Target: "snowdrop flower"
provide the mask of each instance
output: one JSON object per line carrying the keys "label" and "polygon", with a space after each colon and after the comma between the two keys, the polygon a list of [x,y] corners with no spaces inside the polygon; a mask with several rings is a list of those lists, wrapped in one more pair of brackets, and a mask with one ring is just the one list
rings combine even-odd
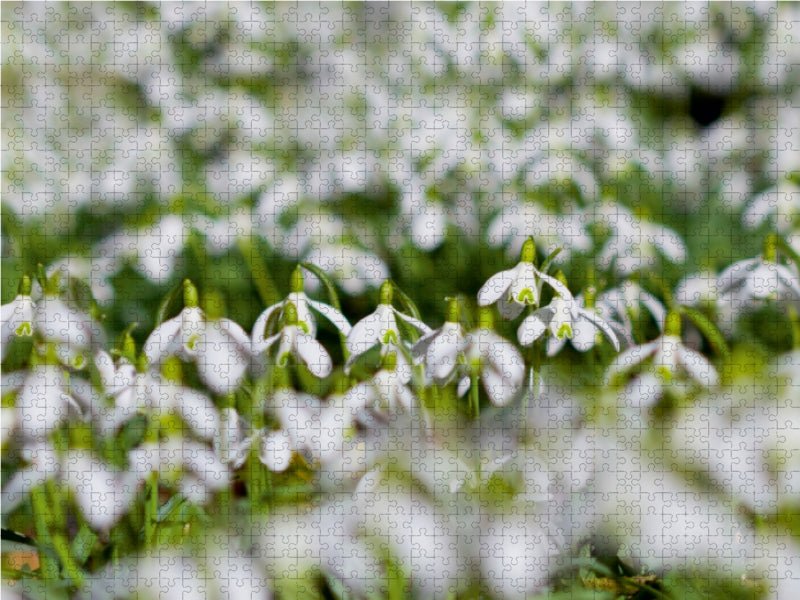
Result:
{"label": "snowdrop flower", "polygon": [[10,343],[14,337],[31,337],[33,333],[33,326],[35,311],[35,305],[31,296],[32,282],[29,276],[25,274],[20,282],[18,295],[9,303],[0,307],[0,343],[2,355],[0,360],[4,360]]}
{"label": "snowdrop flower", "polygon": [[277,430],[261,430],[260,435],[260,448],[259,457],[262,463],[274,472],[283,472],[289,467],[294,451],[304,452],[310,463],[321,457],[321,442],[329,433],[320,429],[321,406],[319,400],[315,397],[281,385],[270,397],[269,405],[280,423],[281,428]]}
{"label": "snowdrop flower", "polygon": [[526,305],[537,307],[540,301],[540,288],[541,282],[546,282],[560,295],[565,298],[572,297],[567,287],[555,278],[537,270],[533,263],[536,255],[536,248],[532,237],[527,239],[522,248],[520,262],[513,268],[496,274],[489,278],[479,291],[477,297],[479,306],[488,306],[497,302],[499,311],[504,318],[509,319],[516,318]]}
{"label": "snowdrop flower", "polygon": [[191,501],[200,504],[206,503],[213,492],[225,488],[230,482],[228,466],[222,462],[216,454],[204,444],[177,436],[173,436],[154,443],[146,443],[128,452],[129,469],[136,477],[137,483],[141,484],[153,473],[158,473],[162,480],[171,485],[176,485],[181,493]]}
{"label": "snowdrop flower", "polygon": [[779,183],[755,196],[749,204],[742,217],[743,224],[750,229],[754,229],[768,219],[778,233],[787,234],[800,225],[800,186],[786,179],[782,179]]}
{"label": "snowdrop flower", "polygon": [[343,314],[330,305],[310,299],[304,292],[304,280],[301,267],[297,266],[291,277],[290,288],[291,292],[283,301],[269,307],[261,313],[254,323],[252,334],[253,344],[260,347],[268,331],[267,327],[273,319],[281,317],[280,311],[286,311],[288,305],[293,304],[297,315],[297,324],[302,328],[304,333],[312,337],[316,337],[317,326],[311,308],[323,315],[344,335],[348,336],[352,328]]}
{"label": "snowdrop flower", "polygon": [[233,471],[240,468],[246,460],[253,438],[245,435],[246,424],[244,420],[238,413],[235,408],[226,407],[220,410],[219,419],[219,426],[214,433],[213,443],[215,452],[221,461],[230,466]]}
{"label": "snowdrop flower", "polygon": [[599,206],[597,220],[610,226],[612,230],[611,238],[597,256],[598,264],[607,269],[613,264],[617,273],[624,275],[629,275],[644,267],[653,267],[656,261],[656,251],[660,252],[674,263],[684,262],[686,255],[686,247],[678,235],[669,228],[638,218],[626,208],[618,204],[607,203]]}
{"label": "snowdrop flower", "polygon": [[680,337],[680,313],[670,312],[667,316],[667,321],[664,334],[652,342],[630,348],[619,354],[609,368],[606,377],[607,383],[614,383],[618,376],[628,371],[652,357],[657,379],[651,380],[657,385],[663,387],[664,384],[671,384],[680,372],[684,372],[693,380],[706,387],[715,387],[719,382],[719,376],[711,363],[701,354],[684,346]]}
{"label": "snowdrop flower", "polygon": [[3,377],[2,386],[4,394],[13,389],[19,389],[15,403],[18,415],[18,423],[26,439],[43,439],[58,427],[68,416],[70,409],[81,416],[82,410],[68,389],[66,374],[60,366],[45,364],[37,364],[27,371],[19,371]]}
{"label": "snowdrop flower", "polygon": [[179,315],[159,325],[150,335],[145,343],[143,351],[152,365],[160,365],[168,356],[177,356],[186,362],[196,362],[200,379],[215,393],[223,395],[236,389],[244,376],[249,360],[250,341],[245,331],[233,321],[224,318],[214,319],[207,319],[203,311],[197,306],[197,290],[187,279],[184,283],[184,308]]}
{"label": "snowdrop flower", "polygon": [[[94,355],[94,363],[99,376],[99,390],[95,388],[89,380],[75,378],[71,383],[73,394],[85,405],[89,407],[95,418],[95,423],[101,435],[108,435],[118,430],[121,425],[134,416],[144,399],[151,396],[156,382],[154,374],[149,371],[142,373],[137,372],[136,367],[125,357],[120,358],[116,366],[111,356],[107,352],[100,350]],[[112,400],[112,404],[108,404],[108,399]],[[133,344],[132,338],[126,336]]]}
{"label": "snowdrop flower", "polygon": [[[47,289],[44,296],[36,305],[36,310],[34,320],[34,328],[41,336],[46,344],[52,344],[58,360],[64,364],[77,369],[83,368],[87,363],[86,351],[102,344],[104,338],[102,330],[92,320],[89,316],[69,306],[60,298]],[[52,287],[58,286],[56,281]]]}
{"label": "snowdrop flower", "polygon": [[[467,334],[464,352],[470,369],[475,371],[481,380],[491,402],[496,406],[503,406],[511,400],[521,386],[524,376],[524,362],[522,356],[514,345],[500,336],[494,331],[491,311],[486,307],[481,307],[479,325],[477,329]],[[469,375],[462,378],[458,387],[459,396],[466,394],[473,382]]]}
{"label": "snowdrop flower", "polygon": [[379,343],[384,351],[388,345],[401,346],[401,331],[398,325],[398,318],[423,334],[431,333],[431,329],[421,321],[400,312],[392,306],[392,283],[387,280],[380,287],[380,302],[375,311],[355,324],[347,337],[346,345],[350,355],[346,368],[348,369],[357,358]]}
{"label": "snowdrop flower", "polygon": [[628,280],[620,286],[604,292],[599,295],[595,306],[599,313],[617,333],[618,337],[629,345],[633,344],[632,332],[633,328],[632,318],[638,320],[643,306],[654,319],[659,329],[663,331],[666,318],[666,308],[656,297],[642,289],[637,283]]}
{"label": "snowdrop flower", "polygon": [[23,459],[31,464],[17,471],[3,488],[3,511],[8,512],[14,509],[32,489],[50,479],[60,478],[68,484],[84,517],[95,529],[106,531],[128,512],[136,492],[134,478],[131,474],[116,470],[87,451],[71,450],[63,460],[48,442],[36,442],[23,447],[21,451]]}
{"label": "snowdrop flower", "polygon": [[411,378],[411,371],[400,362],[400,356],[396,350],[389,350],[383,357],[381,368],[376,372],[370,380],[361,382],[349,390],[345,396],[345,404],[353,408],[358,407],[362,408],[369,407],[376,409],[380,413],[392,412],[400,408],[405,411],[412,411],[416,402],[413,394],[407,386]]}
{"label": "snowdrop flower", "polygon": [[586,351],[594,345],[598,331],[602,332],[609,340],[618,352],[619,343],[611,326],[603,319],[593,311],[583,308],[571,295],[567,297],[555,296],[548,306],[538,309],[525,318],[518,329],[518,341],[524,346],[529,346],[549,329],[553,337],[560,342],[568,337],[579,351]]}
{"label": "snowdrop flower", "polygon": [[800,300],[800,281],[795,271],[777,262],[777,238],[770,234],[765,243],[765,249],[762,256],[737,262],[726,269],[718,276],[717,285],[720,301],[734,304],[737,308],[750,305],[759,300],[792,298]]}
{"label": "snowdrop flower", "polygon": [[[586,305],[593,304],[594,291],[591,287],[585,295],[578,295],[572,303],[566,307],[570,312],[569,316],[571,320],[570,327],[573,335],[559,337],[555,335],[548,338],[547,343],[547,356],[555,356],[565,345],[568,338],[573,346],[580,352],[586,352],[595,346],[601,333],[607,337],[617,351],[619,351],[618,329],[622,329],[620,324],[608,321],[599,316],[598,310]],[[628,336],[620,336],[624,340]]]}
{"label": "snowdrop flower", "polygon": [[278,347],[275,360],[277,365],[286,366],[288,356],[294,356],[300,359],[316,377],[323,378],[328,376],[332,369],[332,360],[326,349],[309,333],[307,323],[301,323],[298,319],[298,312],[293,302],[287,302],[283,308],[284,324],[279,332],[267,338],[263,338],[264,323],[260,323],[261,317],[253,327],[252,348],[253,354],[257,356],[269,350],[278,342]]}
{"label": "snowdrop flower", "polygon": [[466,341],[463,330],[459,322],[458,300],[451,297],[448,301],[448,314],[445,322],[440,329],[429,332],[417,341],[412,350],[415,359],[425,356],[424,360],[426,376],[440,385],[446,382],[454,372],[459,357],[463,357]]}

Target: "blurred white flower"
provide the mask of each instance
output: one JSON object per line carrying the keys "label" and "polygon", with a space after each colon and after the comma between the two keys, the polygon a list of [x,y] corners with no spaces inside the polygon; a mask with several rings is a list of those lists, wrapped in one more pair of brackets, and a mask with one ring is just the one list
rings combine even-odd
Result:
{"label": "blurred white flower", "polygon": [[563,298],[573,298],[568,288],[555,278],[539,271],[533,264],[535,257],[535,247],[532,237],[528,239],[523,245],[520,262],[510,270],[502,271],[490,277],[479,290],[477,297],[479,306],[488,306],[497,302],[498,308],[502,316],[507,319],[516,318],[523,310],[525,306],[531,306],[538,307],[540,300],[540,287],[543,281],[547,283]]}
{"label": "blurred white flower", "polygon": [[748,205],[742,217],[743,224],[750,229],[757,227],[768,220],[776,232],[780,234],[787,234],[800,227],[800,186],[789,180],[782,179],[779,183],[760,193],[754,197]]}
{"label": "blurred white flower", "polygon": [[407,412],[413,410],[417,404],[414,394],[407,386],[411,378],[411,370],[408,364],[401,360],[401,355],[397,349],[389,346],[383,358],[383,363],[380,369],[368,380],[360,382],[345,393],[345,405],[354,408],[371,408],[381,413],[390,413],[395,411],[399,408]]}
{"label": "blurred white flower", "polygon": [[104,338],[104,334],[101,328],[87,315],[69,306],[57,296],[47,294],[37,303],[34,320],[34,328],[42,336],[44,344],[52,344],[59,361],[78,370],[88,363],[88,355],[92,349],[102,345]]}
{"label": "blurred white flower", "polygon": [[752,305],[756,302],[771,299],[783,300],[788,299],[800,300],[800,280],[795,272],[790,268],[773,261],[769,261],[762,257],[758,257],[737,262],[725,269],[719,276],[717,282],[717,288],[720,302],[732,304],[736,310]]}
{"label": "blurred white flower", "polygon": [[633,344],[632,334],[633,326],[632,319],[639,319],[643,307],[650,314],[660,330],[664,329],[667,311],[663,304],[654,296],[640,287],[636,282],[626,281],[621,286],[602,292],[598,297],[595,305],[600,314],[617,333],[620,339],[625,341],[629,345]]}
{"label": "blurred white flower", "polygon": [[338,440],[337,432],[323,429],[320,417],[322,410],[321,403],[316,397],[288,388],[279,388],[272,393],[267,404],[280,423],[280,430],[263,430],[256,435],[260,444],[259,457],[262,463],[274,472],[282,472],[288,468],[294,452],[303,452],[309,463],[312,464],[321,457],[322,448],[328,448],[327,442],[332,440],[335,444]]}
{"label": "blurred white flower", "polygon": [[3,394],[13,390],[18,390],[15,404],[18,415],[18,423],[25,438],[35,440],[43,439],[67,419],[70,411],[82,416],[82,409],[71,394],[67,382],[69,377],[59,365],[38,364],[27,371],[19,371],[4,375],[2,379]]}
{"label": "blurred white flower", "polygon": [[652,368],[657,377],[651,380],[658,386],[669,385],[682,374],[686,374],[689,378],[706,387],[715,387],[719,382],[719,377],[713,365],[701,354],[684,346],[680,337],[676,335],[664,334],[654,341],[627,349],[618,355],[609,367],[606,376],[606,382],[613,383],[619,376],[645,362],[648,358],[652,358]]}
{"label": "blurred white flower", "polygon": [[168,356],[176,356],[185,361],[196,363],[200,378],[215,393],[223,395],[235,390],[242,381],[250,359],[250,339],[242,328],[230,319],[223,318],[209,320],[198,306],[186,306],[179,315],[162,323],[148,337],[143,348],[143,352],[153,366],[160,365]]}
{"label": "blurred white flower", "polygon": [[641,219],[619,204],[606,202],[600,205],[596,213],[596,220],[611,228],[611,237],[597,256],[597,263],[604,268],[614,267],[618,274],[627,276],[643,268],[652,268],[656,266],[657,250],[673,263],[681,263],[685,261],[687,251],[684,243],[676,233],[667,227]]}
{"label": "blurred white flower", "polygon": [[[507,340],[501,337],[492,328],[484,327],[468,333],[466,337],[464,353],[470,368],[478,367],[479,377],[490,400],[495,406],[502,406],[508,403],[514,396],[521,386],[524,376],[524,360],[515,346]],[[467,375],[459,381],[458,392],[459,396],[466,394],[471,384],[471,378]]]}
{"label": "blurred white flower", "polygon": [[212,493],[226,487],[230,481],[228,465],[223,463],[213,450],[200,443],[187,439],[182,436],[173,436],[154,443],[146,443],[129,451],[128,455],[129,469],[136,477],[136,481],[140,484],[146,480],[151,473],[158,473],[161,480],[168,484],[177,486],[180,492],[193,502],[203,504],[208,501]]}
{"label": "blurred white flower", "polygon": [[427,377],[440,385],[444,384],[455,371],[459,357],[463,357],[466,346],[466,339],[461,325],[457,322],[452,322],[448,320],[438,329],[430,332],[421,337],[413,347],[412,354],[417,360],[424,356],[425,373]]}
{"label": "blurred white flower", "polygon": [[252,436],[246,436],[246,430],[247,424],[233,407],[225,407],[219,411],[219,427],[214,433],[213,443],[215,452],[221,461],[229,466],[233,470],[240,468],[247,459],[249,449],[253,441]]}
{"label": "blurred white flower", "polygon": [[14,337],[32,337],[34,328],[35,304],[30,294],[30,279],[28,278],[24,289],[9,303],[0,307],[0,342],[1,352],[0,361],[4,360],[9,346]]}

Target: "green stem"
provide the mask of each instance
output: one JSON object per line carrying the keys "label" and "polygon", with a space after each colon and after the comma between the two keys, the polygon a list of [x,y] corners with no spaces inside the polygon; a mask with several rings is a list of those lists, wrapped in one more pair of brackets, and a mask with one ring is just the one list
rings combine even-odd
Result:
{"label": "green stem", "polygon": [[261,299],[265,306],[270,306],[278,302],[280,298],[274,283],[271,278],[267,266],[258,256],[253,247],[253,243],[247,237],[239,237],[237,240],[237,246],[247,266],[250,271],[257,290]]}
{"label": "green stem", "polygon": [[788,313],[791,325],[792,331],[793,349],[800,349],[800,314],[798,314],[798,309],[793,305],[789,305],[788,309]]}
{"label": "green stem", "polygon": [[39,548],[40,569],[46,583],[52,583],[58,580],[60,572],[57,560],[56,560],[50,532],[50,523],[52,516],[44,486],[36,486],[31,492],[31,497],[37,541]]}
{"label": "green stem", "polygon": [[478,375],[473,371],[470,375],[470,390],[471,406],[474,417],[477,421],[480,415],[479,389],[478,385],[479,379]]}
{"label": "green stem", "polygon": [[155,541],[155,537],[158,512],[158,473],[151,473],[146,483],[145,494],[145,513],[144,517],[145,539],[145,547],[152,547]]}

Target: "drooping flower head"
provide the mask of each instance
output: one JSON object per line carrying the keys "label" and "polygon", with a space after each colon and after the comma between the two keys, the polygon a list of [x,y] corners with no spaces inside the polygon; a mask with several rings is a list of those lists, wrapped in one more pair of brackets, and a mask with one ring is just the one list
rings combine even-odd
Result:
{"label": "drooping flower head", "polygon": [[487,306],[497,303],[499,311],[504,318],[511,319],[516,318],[523,310],[525,306],[539,307],[541,286],[543,282],[548,283],[562,298],[572,298],[568,288],[555,278],[540,271],[535,266],[536,248],[532,236],[522,246],[520,262],[510,270],[502,271],[490,277],[480,289],[477,297],[479,306]]}
{"label": "drooping flower head", "polygon": [[184,307],[179,315],[162,323],[150,334],[143,348],[144,353],[152,365],[160,365],[168,356],[176,356],[187,362],[196,363],[200,379],[216,393],[223,395],[235,390],[241,382],[249,362],[250,341],[245,331],[231,319],[208,317],[198,305],[198,291],[188,279],[183,282]]}

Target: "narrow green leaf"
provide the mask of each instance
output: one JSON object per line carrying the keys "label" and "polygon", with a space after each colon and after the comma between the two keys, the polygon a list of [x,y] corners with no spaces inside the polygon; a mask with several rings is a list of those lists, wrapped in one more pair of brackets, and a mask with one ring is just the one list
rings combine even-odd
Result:
{"label": "narrow green leaf", "polygon": [[166,295],[159,305],[156,316],[155,327],[157,327],[165,321],[171,304],[172,304],[176,297],[182,298],[183,294],[183,281],[179,281]]}
{"label": "narrow green leaf", "polygon": [[[300,265],[318,277],[325,287],[328,293],[330,300],[330,304],[338,311],[342,313],[340,301],[336,292],[335,285],[328,275],[320,267],[303,261]],[[349,352],[346,343],[346,337],[340,330],[339,334],[343,357],[346,362],[349,357]]]}
{"label": "narrow green leaf", "polygon": [[87,523],[83,523],[75,538],[72,543],[72,554],[79,565],[83,565],[87,560],[98,537],[92,530]]}
{"label": "narrow green leaf", "polygon": [[730,359],[730,350],[728,347],[723,335],[717,326],[712,322],[702,313],[696,309],[686,306],[680,305],[679,311],[693,322],[708,340],[715,352],[727,361]]}
{"label": "narrow green leaf", "polygon": [[416,305],[410,297],[398,286],[394,280],[390,280],[394,292],[397,296],[403,309],[403,311],[416,319],[422,321],[420,313]]}

